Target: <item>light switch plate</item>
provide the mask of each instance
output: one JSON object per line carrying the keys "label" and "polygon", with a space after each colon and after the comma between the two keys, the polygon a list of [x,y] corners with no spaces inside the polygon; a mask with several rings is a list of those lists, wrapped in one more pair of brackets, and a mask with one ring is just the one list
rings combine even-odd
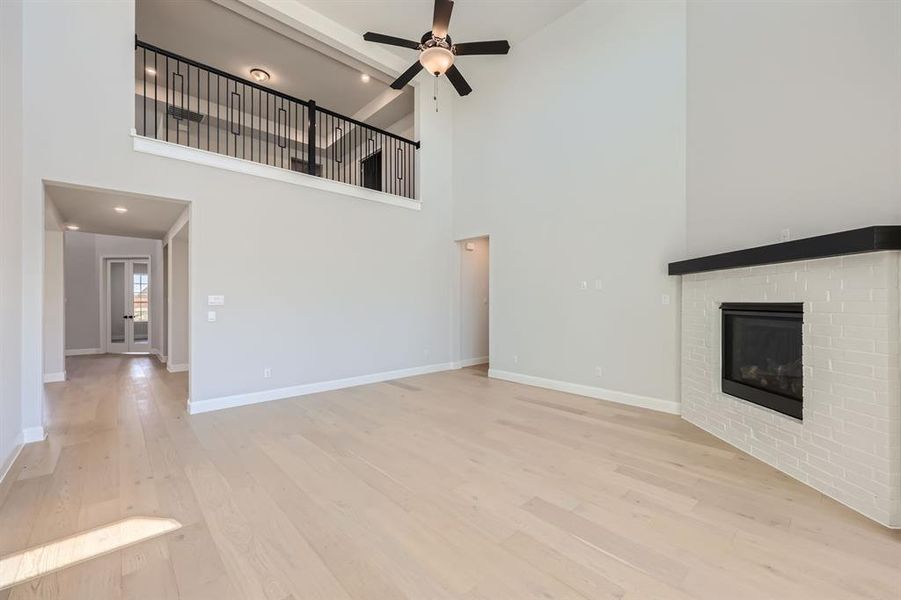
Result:
{"label": "light switch plate", "polygon": [[224,295],[208,295],[208,306],[220,306],[225,304],[225,299]]}
{"label": "light switch plate", "polygon": [[208,322],[215,322],[217,319],[217,315],[215,311],[208,311]]}
{"label": "light switch plate", "polygon": [[466,242],[465,245],[465,249],[468,251],[474,251],[475,249],[475,244],[472,242]]}

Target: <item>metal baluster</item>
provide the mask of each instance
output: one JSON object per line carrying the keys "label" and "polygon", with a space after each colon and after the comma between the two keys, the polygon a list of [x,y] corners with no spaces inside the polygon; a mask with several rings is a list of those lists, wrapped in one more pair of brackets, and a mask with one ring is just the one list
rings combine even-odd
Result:
{"label": "metal baluster", "polygon": [[217,145],[216,152],[219,153],[220,151],[220,134],[221,124],[220,105],[221,101],[220,94],[220,77],[217,73],[216,77],[217,85],[216,89],[217,93],[217,100],[216,104],[217,108],[217,133],[216,137]]}
{"label": "metal baluster", "polygon": [[166,141],[169,141],[169,58],[167,55],[166,60]]}

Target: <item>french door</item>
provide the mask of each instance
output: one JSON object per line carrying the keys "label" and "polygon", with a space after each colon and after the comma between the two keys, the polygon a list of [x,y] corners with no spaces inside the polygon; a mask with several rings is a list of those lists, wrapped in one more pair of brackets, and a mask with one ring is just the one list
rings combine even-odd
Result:
{"label": "french door", "polygon": [[148,259],[108,259],[107,264],[107,290],[108,302],[107,321],[108,325],[106,350],[111,353],[142,352],[150,352],[151,347],[150,334],[150,264]]}

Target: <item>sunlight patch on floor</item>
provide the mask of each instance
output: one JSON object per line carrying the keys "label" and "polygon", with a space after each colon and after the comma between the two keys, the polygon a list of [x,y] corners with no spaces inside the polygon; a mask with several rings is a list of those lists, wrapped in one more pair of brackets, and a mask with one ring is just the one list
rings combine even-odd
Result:
{"label": "sunlight patch on floor", "polygon": [[12,554],[0,558],[0,590],[43,576],[47,574],[108,553],[179,529],[183,525],[175,519],[154,517],[132,517],[123,520]]}

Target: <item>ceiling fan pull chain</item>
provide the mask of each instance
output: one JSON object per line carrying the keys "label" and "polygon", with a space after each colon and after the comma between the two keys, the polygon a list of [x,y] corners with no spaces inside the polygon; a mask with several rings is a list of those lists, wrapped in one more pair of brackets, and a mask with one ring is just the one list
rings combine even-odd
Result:
{"label": "ceiling fan pull chain", "polygon": [[433,95],[433,99],[435,103],[435,112],[437,113],[439,112],[438,105],[437,91],[438,81],[438,77],[437,75],[434,79]]}

